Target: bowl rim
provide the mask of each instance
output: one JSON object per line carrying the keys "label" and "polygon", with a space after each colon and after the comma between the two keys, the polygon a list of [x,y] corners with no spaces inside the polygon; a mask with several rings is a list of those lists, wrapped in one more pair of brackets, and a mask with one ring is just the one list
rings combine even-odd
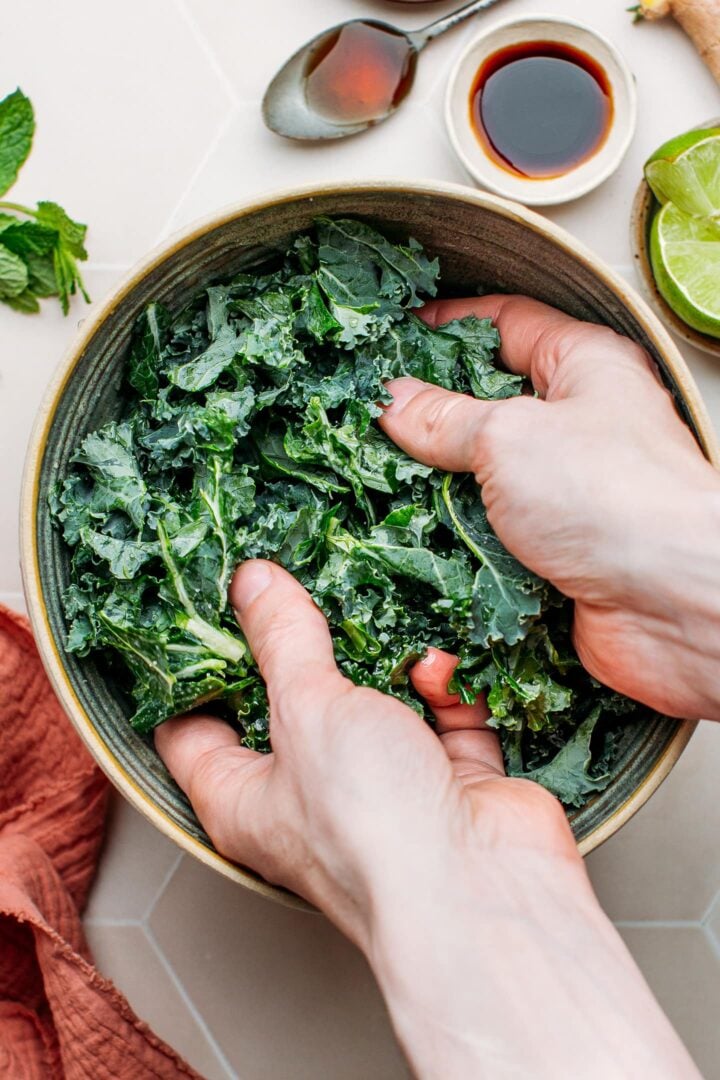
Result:
{"label": "bowl rim", "polygon": [[[441,181],[384,178],[287,187],[266,196],[257,196],[226,206],[196,221],[165,239],[125,274],[113,291],[82,320],[50,379],[35,419],[26,454],[20,502],[20,548],[22,577],[29,617],[41,660],[60,703],[96,762],[115,786],[136,809],[182,849],[230,879],[259,894],[291,907],[314,910],[305,900],[280,887],[272,885],[187,834],[136,783],[99,736],[67,678],[61,656],[54,639],[43,600],[36,527],[40,476],[46,440],[65,387],[96,331],[141,280],[165,260],[205,234],[239,218],[280,205],[337,194],[399,193],[430,197],[445,196],[490,211],[531,228],[557,244],[602,280],[625,304],[665,358],[678,385],[697,430],[704,453],[715,467],[720,467],[720,448],[701,396],[679,350],[656,315],[628,283],[564,229],[519,204],[464,185]],[[644,780],[611,815],[579,843],[579,851],[584,856],[608,839],[638,811],[670,772],[697,726],[697,721],[682,722]]]}
{"label": "bowl rim", "polygon": [[[466,44],[451,68],[446,87],[444,106],[444,123],[453,149],[458,159],[473,179],[484,187],[506,199],[522,198],[524,204],[538,206],[553,206],[570,202],[588,193],[607,180],[617,169],[623,160],[635,133],[637,121],[637,93],[635,79],[627,61],[616,45],[605,35],[587,24],[552,13],[537,12],[523,16],[507,18],[484,28]],[[518,185],[522,185],[522,192],[511,193],[502,181],[494,179],[496,173],[483,170],[477,162],[489,161],[480,149],[476,160],[466,153],[459,136],[459,116],[454,97],[461,70],[468,57],[480,46],[491,40],[499,32],[536,23],[553,23],[576,32],[584,39],[576,44],[583,49],[586,43],[598,42],[605,47],[615,62],[628,99],[628,107],[620,117],[616,108],[610,127],[624,127],[621,141],[613,154],[608,156],[604,165],[586,174],[586,179],[563,191],[543,190],[543,183],[555,183],[556,177],[547,181],[517,178]],[[602,146],[583,165],[601,161],[606,146]],[[558,179],[572,178],[575,170],[571,170]],[[594,50],[587,46],[586,51],[597,60]]]}

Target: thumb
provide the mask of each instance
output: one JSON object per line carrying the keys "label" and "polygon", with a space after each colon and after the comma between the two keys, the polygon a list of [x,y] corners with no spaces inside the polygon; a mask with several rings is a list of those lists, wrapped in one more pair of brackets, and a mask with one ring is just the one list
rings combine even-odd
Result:
{"label": "thumb", "polygon": [[413,458],[425,464],[451,472],[476,472],[480,456],[482,432],[488,417],[506,402],[485,402],[432,385],[411,377],[404,377],[389,382],[386,387],[393,397],[393,402],[385,408],[378,422],[386,434]]}

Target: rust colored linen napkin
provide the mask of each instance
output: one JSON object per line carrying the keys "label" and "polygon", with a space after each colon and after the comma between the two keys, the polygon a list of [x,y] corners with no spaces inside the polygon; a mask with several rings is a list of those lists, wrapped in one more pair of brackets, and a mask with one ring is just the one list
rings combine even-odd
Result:
{"label": "rust colored linen napkin", "polygon": [[0,605],[0,1077],[12,1080],[126,1080],[201,1078],[139,1020],[118,990],[94,969],[79,919],[95,870],[102,839],[108,782],[91,759],[57,701],[45,675],[26,620]]}

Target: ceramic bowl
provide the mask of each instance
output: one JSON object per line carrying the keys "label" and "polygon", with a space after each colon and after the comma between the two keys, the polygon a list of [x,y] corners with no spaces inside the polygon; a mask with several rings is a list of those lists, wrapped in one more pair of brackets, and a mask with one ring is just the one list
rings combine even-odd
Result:
{"label": "ceramic bowl", "polygon": [[[607,39],[595,31],[576,22],[546,15],[498,23],[483,31],[470,42],[458,59],[450,75],[445,102],[445,121],[452,146],[467,171],[480,185],[506,197],[531,205],[552,205],[572,200],[590,191],[609,177],[622,161],[635,130],[637,106],[634,78],[621,54]],[[470,101],[474,80],[481,65],[496,52],[509,46],[535,41],[554,42],[580,50],[601,66],[608,78],[613,98],[613,113],[606,139],[592,156],[563,175],[544,179],[535,179],[518,176],[503,168],[489,157],[476,134],[471,121]]]}
{"label": "ceramic bowl", "polygon": [[[29,445],[22,500],[22,565],[28,608],[39,650],[57,695],[93,755],[122,794],[175,843],[240,884],[290,904],[301,902],[221,857],[213,848],[190,807],[153,750],[152,742],[130,729],[128,701],[122,691],[103,675],[92,658],[81,659],[64,653],[65,626],[61,597],[68,578],[68,555],[50,519],[46,497],[56,481],[65,475],[69,459],[84,434],[118,415],[123,364],[133,324],[147,302],[158,299],[176,311],[204,286],[224,275],[230,275],[284,247],[294,233],[309,228],[317,215],[359,215],[397,238],[413,235],[441,261],[444,291],[451,295],[475,294],[480,287],[527,293],[580,318],[607,324],[644,345],[652,354],[706,455],[717,464],[719,452],[699,394],[679,352],[657,318],[625,283],[571,236],[527,209],[462,186],[433,182],[377,181],[289,191],[223,210],[177,236],[147,258],[85,320],[50,385]],[[611,785],[569,817],[582,852],[590,851],[617,830],[644,803],[672,767],[692,733],[693,726],[659,716],[626,729]]]}

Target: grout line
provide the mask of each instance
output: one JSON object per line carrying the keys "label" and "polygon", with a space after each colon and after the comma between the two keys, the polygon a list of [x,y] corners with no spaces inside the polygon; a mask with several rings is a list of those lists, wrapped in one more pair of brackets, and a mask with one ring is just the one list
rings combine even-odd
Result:
{"label": "grout line", "polygon": [[190,32],[203,52],[212,69],[222,86],[232,105],[237,108],[239,104],[239,99],[234,87],[217,57],[206,35],[200,28],[187,6],[185,0],[176,0],[176,5]]}
{"label": "grout line", "polygon": [[178,868],[183,857],[183,852],[179,851],[163,878],[159,886],[155,895],[140,918],[140,922],[146,927],[157,903],[164,893],[170,881]]}
{"label": "grout line", "polygon": [[231,108],[219,126],[206,151],[192,174],[188,183],[178,199],[158,237],[156,243],[161,243],[177,228],[175,220],[184,202],[191,192],[213,154],[238,114],[238,108]]}
{"label": "grout line", "polygon": [[188,1011],[197,1024],[220,1063],[228,1074],[228,1080],[239,1080],[237,1073],[230,1063],[216,1038],[211,1031],[202,1015],[185,988],[181,980],[167,958],[149,925],[144,925],[143,929],[151,946],[172,983],[176,988]]}
{"label": "grout line", "polygon": [[703,929],[700,920],[618,920],[613,922],[616,928],[641,929],[647,928],[654,929]]}
{"label": "grout line", "polygon": [[717,894],[712,897],[705,911],[701,917],[700,920],[701,925],[704,927],[709,919],[716,905],[718,898]]}
{"label": "grout line", "polygon": [[720,944],[714,932],[707,926],[703,925],[702,931],[713,953],[720,962]]}

